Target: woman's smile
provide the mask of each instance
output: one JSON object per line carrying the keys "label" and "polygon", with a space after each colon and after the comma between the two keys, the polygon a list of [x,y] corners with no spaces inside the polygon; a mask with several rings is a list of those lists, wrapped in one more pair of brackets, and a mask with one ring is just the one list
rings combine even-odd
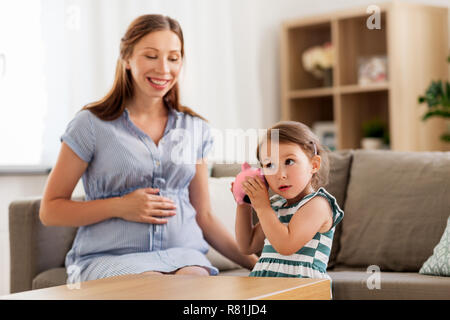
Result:
{"label": "woman's smile", "polygon": [[164,90],[170,82],[170,80],[166,79],[161,79],[153,77],[146,77],[147,80],[152,87],[158,90]]}

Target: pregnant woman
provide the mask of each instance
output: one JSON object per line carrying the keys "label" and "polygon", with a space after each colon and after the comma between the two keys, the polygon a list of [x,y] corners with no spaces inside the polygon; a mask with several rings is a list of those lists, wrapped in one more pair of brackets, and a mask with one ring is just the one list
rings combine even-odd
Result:
{"label": "pregnant woman", "polygon": [[[244,267],[252,269],[257,260],[257,256],[240,254],[234,239],[211,211],[208,187],[208,174],[206,157],[213,143],[209,124],[200,116],[188,108],[180,105],[177,81],[183,63],[184,53],[183,34],[178,22],[168,17],[159,15],[143,15],[133,21],[122,38],[113,87],[103,99],[86,106],[72,119],[61,139],[61,149],[56,163],[47,181],[40,211],[41,221],[46,225],[79,227],[72,248],[67,254],[65,262],[69,283],[135,273],[215,275],[219,272],[206,258],[209,244],[225,256]],[[81,176],[86,194],[86,201],[72,201],[71,195]]]}

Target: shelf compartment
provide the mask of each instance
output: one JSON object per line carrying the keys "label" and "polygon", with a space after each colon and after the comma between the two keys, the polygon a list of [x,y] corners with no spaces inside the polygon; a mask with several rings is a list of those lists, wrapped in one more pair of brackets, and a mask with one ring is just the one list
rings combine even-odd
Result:
{"label": "shelf compartment", "polygon": [[287,40],[289,63],[288,73],[290,86],[289,85],[288,90],[319,88],[323,88],[323,79],[318,79],[309,72],[304,69],[302,61],[302,54],[307,49],[314,46],[320,46],[327,42],[331,42],[331,25],[330,21],[325,23],[319,23],[311,25],[295,27],[288,30]]}
{"label": "shelf compartment", "polygon": [[308,126],[312,128],[315,122],[329,121],[333,121],[334,118],[333,113],[333,96],[322,96],[324,97],[319,97],[301,98],[291,99],[290,104],[290,119],[301,122]]}
{"label": "shelf compartment", "polygon": [[361,148],[361,140],[363,136],[362,126],[364,122],[376,118],[381,119],[386,125],[387,129],[389,133],[389,121],[388,100],[389,96],[388,91],[375,91],[371,92],[344,94],[340,96],[340,105],[339,112],[341,113],[339,117],[340,121],[340,149],[356,149]]}
{"label": "shelf compartment", "polygon": [[368,29],[366,25],[368,15],[359,16],[343,19],[338,21],[338,28],[340,36],[339,53],[338,53],[340,69],[340,74],[339,85],[354,85],[358,84],[358,70],[359,58],[377,56],[387,56],[387,21],[385,12],[380,12],[381,22],[381,29]]}
{"label": "shelf compartment", "polygon": [[[401,1],[395,1],[390,3],[380,4],[381,29],[368,29],[366,23],[369,17],[367,7],[351,8],[318,16],[304,17],[283,23],[281,41],[281,115],[283,120],[292,120],[301,121],[312,127],[316,121],[334,121],[335,125],[338,149],[360,148],[363,122],[377,116],[386,122],[390,136],[390,149],[398,151],[448,151],[450,146],[439,140],[439,136],[444,130],[431,119],[425,123],[420,121],[421,111],[417,104],[417,96],[421,95],[432,80],[449,78],[446,60],[448,53],[448,9],[424,5],[412,4]],[[314,45],[321,45],[330,40],[336,51],[333,73],[333,82],[330,88],[323,88],[323,82],[304,70],[302,64],[301,52]],[[377,83],[362,85],[358,83],[359,57],[387,56],[387,78],[384,83]],[[416,41],[418,32],[421,36],[422,42]]]}

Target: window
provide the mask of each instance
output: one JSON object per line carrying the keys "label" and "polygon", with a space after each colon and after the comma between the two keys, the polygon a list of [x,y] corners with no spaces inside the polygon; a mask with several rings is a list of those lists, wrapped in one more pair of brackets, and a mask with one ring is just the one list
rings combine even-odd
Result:
{"label": "window", "polygon": [[42,39],[41,12],[41,2],[34,0],[21,0],[17,1],[0,1],[0,122],[0,166],[16,165],[37,165],[42,164],[43,137],[44,133],[44,118],[46,114],[47,98],[46,81],[44,71],[44,45]]}

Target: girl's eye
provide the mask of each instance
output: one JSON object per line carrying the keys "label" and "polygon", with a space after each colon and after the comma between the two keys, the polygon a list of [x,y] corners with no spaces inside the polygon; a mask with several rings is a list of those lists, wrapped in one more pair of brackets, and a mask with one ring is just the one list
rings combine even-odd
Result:
{"label": "girl's eye", "polygon": [[269,163],[263,166],[263,172],[265,175],[269,175],[274,174],[274,173],[276,170],[276,164]]}
{"label": "girl's eye", "polygon": [[158,57],[154,56],[146,56],[147,58],[151,59],[155,59]]}
{"label": "girl's eye", "polygon": [[292,159],[287,159],[285,163],[288,165],[290,164],[294,164],[294,160]]}
{"label": "girl's eye", "polygon": [[178,57],[172,57],[168,59],[173,62],[177,62],[178,61]]}

